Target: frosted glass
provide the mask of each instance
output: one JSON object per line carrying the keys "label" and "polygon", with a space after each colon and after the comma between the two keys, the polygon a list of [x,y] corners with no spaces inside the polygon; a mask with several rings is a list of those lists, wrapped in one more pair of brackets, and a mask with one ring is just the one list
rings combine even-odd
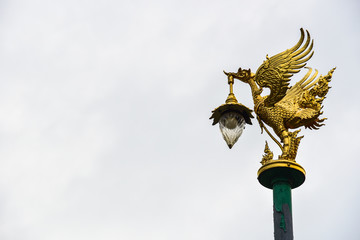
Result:
{"label": "frosted glass", "polygon": [[245,121],[242,115],[236,112],[229,112],[222,115],[219,121],[219,126],[224,139],[229,147],[231,149],[234,144],[235,144],[242,133],[245,125]]}

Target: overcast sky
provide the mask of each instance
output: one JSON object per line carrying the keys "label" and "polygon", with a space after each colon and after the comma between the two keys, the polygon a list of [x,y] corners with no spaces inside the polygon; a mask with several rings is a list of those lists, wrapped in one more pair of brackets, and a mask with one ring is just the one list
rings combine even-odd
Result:
{"label": "overcast sky", "polygon": [[[303,137],[296,160],[307,170],[307,179],[300,188],[293,190],[293,212],[295,239],[360,240],[360,215],[359,102],[360,5],[358,1],[291,1],[285,0],[265,1],[127,0],[65,0],[59,1],[37,0],[0,0],[0,240],[93,240],[98,239],[115,240],[212,240],[273,239],[272,191],[261,186],[256,179],[266,139],[275,156],[280,154],[279,149],[266,134],[261,135],[258,122],[248,126],[233,148],[229,150],[218,129],[209,119],[212,110],[224,102],[228,93],[227,78],[221,71],[236,71],[240,67],[256,71],[267,55],[271,56],[291,47],[299,40],[301,27],[308,29],[314,41],[315,54],[307,65],[324,74],[337,66],[325,104],[323,117],[329,118],[319,131],[302,130]],[[249,86],[237,81],[234,89],[238,100],[253,109]],[[303,71],[293,77],[292,85],[307,72]]]}

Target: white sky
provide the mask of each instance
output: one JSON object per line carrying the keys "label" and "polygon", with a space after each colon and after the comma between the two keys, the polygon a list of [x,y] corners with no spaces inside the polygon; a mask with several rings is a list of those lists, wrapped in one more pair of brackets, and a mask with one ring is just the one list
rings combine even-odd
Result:
{"label": "white sky", "polygon": [[[1,0],[0,8],[0,240],[91,240],[95,239],[148,240],[198,240],[273,239],[272,192],[258,184],[256,176],[266,140],[271,141],[267,135],[261,135],[257,122],[247,128],[233,149],[229,150],[221,136],[218,126],[213,127],[209,118],[213,109],[224,102],[228,93],[227,79],[222,70],[235,71],[240,67],[256,70],[267,54],[271,56],[294,45],[300,37],[300,27],[308,29],[315,42],[315,54],[308,64],[325,75],[332,67],[337,66],[322,116],[329,118],[319,131],[301,130],[305,137],[301,143],[297,161],[307,170],[307,181],[293,192],[294,232],[296,239],[356,240],[360,238],[359,137],[358,121],[360,117],[358,90],[360,86],[357,72],[360,65],[360,5],[358,1],[227,1],[163,0],[91,1]],[[237,81],[235,89],[238,100],[253,109],[249,87]],[[270,147],[276,156],[280,153],[276,145],[271,142]],[[304,76],[302,72],[294,77],[293,82]]]}

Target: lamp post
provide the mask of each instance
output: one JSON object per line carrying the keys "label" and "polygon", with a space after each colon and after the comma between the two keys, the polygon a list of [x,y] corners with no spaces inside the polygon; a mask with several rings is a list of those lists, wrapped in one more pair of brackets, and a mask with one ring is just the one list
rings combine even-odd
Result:
{"label": "lamp post", "polygon": [[[325,118],[320,118],[323,101],[330,87],[328,86],[335,68],[331,69],[326,76],[317,77],[318,71],[313,72],[311,67],[303,78],[291,87],[289,87],[290,78],[301,70],[313,55],[313,42],[308,31],[306,31],[306,41],[304,29],[300,29],[301,33],[300,39],[296,45],[276,55],[266,59],[258,69],[255,74],[248,70],[239,69],[236,73],[224,71],[228,78],[228,83],[230,87],[230,92],[224,104],[213,110],[210,119],[213,119],[213,125],[218,123],[224,139],[231,150],[242,133],[245,124],[251,124],[252,110],[238,102],[233,92],[234,78],[249,84],[254,102],[254,110],[261,129],[261,134],[264,129],[279,147],[282,153],[277,159],[273,159],[273,154],[266,141],[264,153],[261,163],[262,165],[258,171],[258,182],[265,187],[273,190],[273,206],[274,236],[275,240],[293,240],[293,234],[291,190],[300,186],[305,182],[305,169],[295,161],[300,141],[304,136],[297,137],[300,129],[293,132],[289,130],[302,127],[313,129],[317,129],[324,125]],[[270,88],[270,94],[266,96],[260,96],[264,87]],[[270,126],[280,140],[280,143],[269,131],[266,126]]]}

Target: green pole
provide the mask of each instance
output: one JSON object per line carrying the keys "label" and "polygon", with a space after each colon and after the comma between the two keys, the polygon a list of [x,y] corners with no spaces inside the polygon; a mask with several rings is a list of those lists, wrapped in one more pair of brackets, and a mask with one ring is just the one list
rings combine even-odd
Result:
{"label": "green pole", "polygon": [[298,164],[294,161],[280,159],[282,160],[272,160],[264,164],[258,171],[258,179],[261,185],[265,187],[273,190],[273,203],[274,231],[274,236],[275,240],[293,240],[292,206],[291,199],[291,190],[301,186],[305,180],[305,170]]}
{"label": "green pole", "polygon": [[286,179],[275,179],[273,186],[273,203],[274,231],[274,240],[293,240],[293,231],[292,214],[291,191],[291,187],[289,183]]}

